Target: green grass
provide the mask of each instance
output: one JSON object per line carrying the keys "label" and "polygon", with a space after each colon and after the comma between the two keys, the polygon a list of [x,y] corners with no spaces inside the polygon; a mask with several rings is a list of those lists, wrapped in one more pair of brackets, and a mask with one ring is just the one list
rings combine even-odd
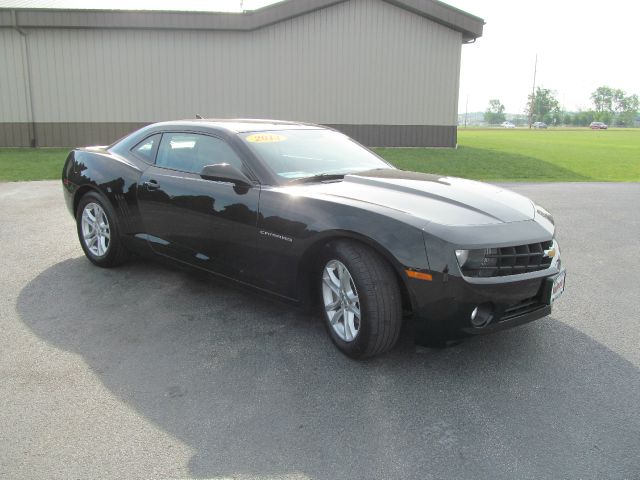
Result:
{"label": "green grass", "polygon": [[640,181],[640,129],[615,129],[604,131],[558,129],[540,130],[518,129],[458,129],[458,150],[411,148],[406,149],[384,148],[375,149],[379,154],[398,167],[403,169],[492,181],[539,181],[543,182],[562,181]]}
{"label": "green grass", "polygon": [[[459,149],[395,148],[377,148],[377,152],[396,166],[403,169],[492,181],[540,181],[544,182],[563,181],[640,181],[640,129],[615,129],[604,131],[593,131],[586,129],[558,129],[540,130],[518,129],[468,129],[460,128],[458,132]],[[62,167],[69,149],[48,148],[34,149],[0,149],[0,181],[60,179]]]}
{"label": "green grass", "polygon": [[0,148],[0,181],[20,181],[54,179],[60,179],[64,162],[70,149],[66,148],[43,148],[39,149],[21,148]]}

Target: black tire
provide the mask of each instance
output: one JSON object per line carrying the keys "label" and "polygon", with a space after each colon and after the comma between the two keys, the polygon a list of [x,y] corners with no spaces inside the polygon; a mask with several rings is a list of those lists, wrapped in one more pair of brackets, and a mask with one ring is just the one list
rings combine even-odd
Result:
{"label": "black tire", "polygon": [[[76,212],[76,221],[78,237],[82,248],[86,256],[92,263],[100,267],[108,268],[117,266],[122,264],[128,260],[129,256],[128,252],[122,243],[116,215],[108,201],[101,195],[94,191],[86,193],[80,200]],[[91,251],[84,238],[82,228],[82,216],[86,206],[91,204],[97,204],[103,211],[108,221],[109,239],[104,252],[100,255]]]}
{"label": "black tire", "polygon": [[[402,300],[397,278],[390,264],[372,249],[356,241],[342,240],[328,244],[323,253],[319,270],[319,292],[321,313],[328,332],[333,342],[341,352],[352,358],[359,359],[381,354],[391,349],[397,342],[402,324]],[[337,331],[339,327],[332,326],[327,309],[323,290],[325,269],[336,265],[335,260],[344,265],[351,277],[359,302],[360,317],[357,334],[349,341],[345,341]],[[343,324],[346,313],[342,313]],[[346,334],[347,327],[343,325]]]}

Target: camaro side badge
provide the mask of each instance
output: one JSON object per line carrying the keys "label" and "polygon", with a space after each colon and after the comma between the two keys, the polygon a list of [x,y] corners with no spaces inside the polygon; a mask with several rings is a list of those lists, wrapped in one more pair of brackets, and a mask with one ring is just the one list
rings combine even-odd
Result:
{"label": "camaro side badge", "polygon": [[274,233],[262,230],[258,232],[262,235],[282,240],[291,243],[293,242],[293,239],[289,237]]}

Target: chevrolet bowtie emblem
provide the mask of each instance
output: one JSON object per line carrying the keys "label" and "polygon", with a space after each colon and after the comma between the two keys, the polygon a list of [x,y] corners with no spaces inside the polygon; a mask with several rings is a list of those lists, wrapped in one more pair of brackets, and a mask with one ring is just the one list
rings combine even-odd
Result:
{"label": "chevrolet bowtie emblem", "polygon": [[546,258],[552,258],[556,255],[556,251],[555,248],[551,248],[549,249],[544,251],[543,256]]}

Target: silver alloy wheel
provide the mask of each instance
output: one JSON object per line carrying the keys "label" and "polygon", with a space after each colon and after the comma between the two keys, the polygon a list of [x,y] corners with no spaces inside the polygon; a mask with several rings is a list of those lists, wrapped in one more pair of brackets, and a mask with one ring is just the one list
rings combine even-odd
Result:
{"label": "silver alloy wheel", "polygon": [[361,315],[359,297],[353,280],[346,266],[338,260],[331,260],[325,266],[322,278],[322,291],[324,306],[330,325],[339,338],[346,342],[353,342],[358,334],[361,322]]}
{"label": "silver alloy wheel", "polygon": [[97,203],[91,202],[86,205],[83,210],[81,220],[81,225],[83,240],[86,247],[94,256],[99,257],[106,255],[110,242],[110,226],[104,209]]}

